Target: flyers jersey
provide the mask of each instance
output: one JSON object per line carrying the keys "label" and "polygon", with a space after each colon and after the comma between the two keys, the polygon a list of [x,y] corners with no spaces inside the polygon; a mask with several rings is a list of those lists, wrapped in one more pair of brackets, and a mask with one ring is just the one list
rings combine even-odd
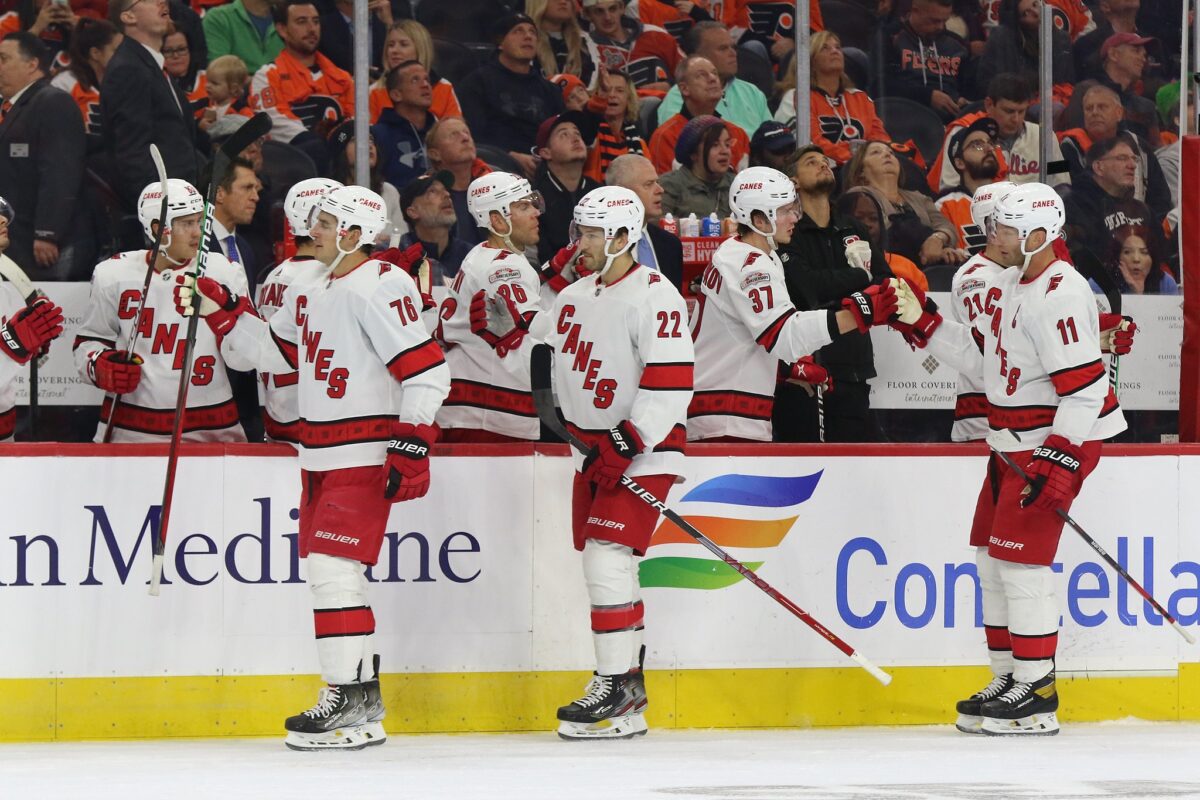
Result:
{"label": "flyers jersey", "polygon": [[1051,433],[1061,435],[1076,443],[1111,438],[1128,427],[1115,396],[1109,387],[1099,343],[1098,315],[1095,298],[1086,280],[1069,264],[1057,259],[1035,279],[1026,282],[1017,268],[1003,270],[993,278],[995,311],[979,338],[973,333],[978,329],[946,320],[929,340],[932,353],[960,370],[982,377],[988,403],[988,419],[991,430],[1011,429],[1030,450],[1043,442]]}
{"label": "flyers jersey", "polygon": [[[151,281],[134,354],[143,359],[138,388],[122,397],[113,424],[112,442],[153,442],[167,440],[171,436],[189,321],[175,310],[173,294],[177,274],[194,268],[190,261],[179,267],[158,272]],[[120,253],[98,264],[93,274],[88,314],[74,341],[74,358],[80,374],[91,382],[90,362],[104,350],[124,347],[130,340],[137,314],[149,258],[148,249]],[[219,342],[207,325],[198,324],[186,411],[183,423],[183,440],[198,442],[246,442],[225,369],[250,370],[253,364],[231,352],[227,342]],[[206,255],[206,273],[241,297],[246,295],[248,283],[242,266],[232,264],[217,252]],[[102,440],[112,402],[111,394],[104,399],[95,441]]]}
{"label": "flyers jersey", "polygon": [[521,348],[502,358],[480,337],[471,331],[469,311],[472,297],[482,289],[491,297],[503,292],[511,299],[523,317],[533,320],[540,310],[541,280],[523,255],[489,246],[486,242],[477,245],[468,253],[441,306],[438,339],[443,343],[452,378],[450,393],[437,418],[439,427],[482,430],[515,438],[534,440],[539,439],[540,427],[530,388],[529,355],[533,337],[527,337]]}
{"label": "flyers jersey", "polygon": [[[579,279],[561,291],[553,304],[547,341],[555,350],[553,384],[569,429],[590,445],[626,419],[636,430],[646,448],[633,459],[626,475],[682,475],[685,443],[685,422],[693,387],[694,349],[687,327],[687,306],[676,288],[657,271],[637,264],[624,276],[607,287],[596,275]],[[583,455],[573,453],[576,471],[581,470]]]}
{"label": "flyers jersey", "polygon": [[255,108],[269,114],[272,121],[272,138],[288,142],[304,131],[314,131],[321,122],[335,123],[354,115],[354,88],[351,76],[336,66],[319,52],[315,54],[316,61],[312,69],[298,62],[285,48],[274,62],[264,65],[254,75],[251,89]]}
{"label": "flyers jersey", "polygon": [[[989,325],[995,312],[999,291],[990,284],[1005,268],[980,252],[963,264],[953,276],[951,288],[951,302],[947,318],[979,330],[980,336]],[[983,380],[975,375],[960,373],[957,380],[957,394],[951,438],[955,442],[980,441],[986,438],[990,430],[988,426],[988,405]]]}
{"label": "flyers jersey", "polygon": [[[260,400],[263,406],[265,432],[270,440],[295,444],[299,442],[298,374],[294,369],[281,373],[260,372]],[[284,291],[293,283],[322,280],[328,274],[328,267],[314,257],[298,256],[280,262],[260,285],[257,301],[258,314],[267,322],[282,307]]]}
{"label": "flyers jersey", "polygon": [[767,253],[734,237],[721,244],[703,275],[699,299],[691,325],[696,355],[695,395],[688,412],[688,440],[728,437],[762,441],[772,441],[772,409],[780,364],[790,364],[831,342],[829,311],[797,311],[786,290],[783,266],[775,253]]}
{"label": "flyers jersey", "polygon": [[412,278],[390,263],[369,259],[345,275],[291,283],[284,291],[281,305],[268,322],[249,314],[242,314],[225,340],[260,369],[271,373],[298,372],[299,458],[301,468],[313,472],[383,464],[396,423],[431,424],[449,387],[449,374],[440,348],[429,336],[420,316],[422,298]]}
{"label": "flyers jersey", "polygon": [[51,85],[69,94],[80,110],[86,134],[101,135],[101,116],[99,110],[99,93],[98,88],[87,89],[81,84],[73,73],[68,70],[58,73],[51,81]]}

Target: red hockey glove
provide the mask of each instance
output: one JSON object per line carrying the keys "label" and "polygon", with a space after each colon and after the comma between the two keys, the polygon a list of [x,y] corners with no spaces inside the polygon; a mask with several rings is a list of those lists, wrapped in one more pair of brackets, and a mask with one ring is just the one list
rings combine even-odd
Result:
{"label": "red hockey glove", "polygon": [[607,436],[591,449],[585,458],[582,467],[582,474],[586,480],[606,489],[613,489],[620,484],[621,479],[634,457],[643,451],[644,445],[633,426],[627,421],[623,421],[614,428],[608,431]]}
{"label": "red hockey glove", "polygon": [[191,316],[194,310],[193,299],[198,290],[201,298],[199,312],[215,335],[223,336],[228,333],[235,325],[239,316],[250,309],[249,301],[232,293],[229,289],[215,280],[206,276],[198,279],[188,273],[182,273],[177,276],[173,295],[177,312],[184,316]]}
{"label": "red hockey glove", "polygon": [[394,503],[420,498],[426,494],[430,486],[429,451],[432,443],[437,440],[438,429],[432,425],[415,425],[408,423],[397,423],[393,428],[393,439],[388,443],[384,474],[385,482],[384,497]]}
{"label": "red hockey glove", "polygon": [[23,364],[27,362],[51,341],[63,332],[63,310],[47,298],[39,297],[33,304],[16,311],[0,329],[0,349],[17,362]]}
{"label": "red hockey glove", "polygon": [[1031,482],[1022,492],[1021,507],[1031,507],[1052,510],[1068,503],[1075,497],[1082,485],[1077,473],[1082,465],[1082,450],[1060,435],[1050,435],[1043,444],[1034,450],[1030,461],[1024,469]]}
{"label": "red hockey glove", "polygon": [[1101,313],[1099,317],[1100,341],[1101,351],[1119,356],[1128,354],[1132,349],[1134,337],[1137,330],[1137,325],[1130,317],[1117,314]]}
{"label": "red hockey glove", "polygon": [[507,294],[498,293],[489,297],[483,289],[473,295],[469,310],[471,329],[473,333],[481,338],[503,358],[511,351],[519,347],[529,327],[529,321],[521,315],[515,304]]}
{"label": "red hockey glove", "polygon": [[94,384],[106,392],[121,395],[133,392],[138,386],[141,376],[143,359],[136,355],[130,358],[122,351],[111,349],[99,352],[91,358],[88,365],[89,376]]}
{"label": "red hockey glove", "polygon": [[397,248],[389,248],[375,253],[373,257],[395,265],[411,276],[417,284],[422,300],[422,311],[432,309],[436,305],[431,294],[427,293],[421,281],[422,269],[426,272],[427,279],[430,266],[422,244],[418,241],[404,250]]}
{"label": "red hockey glove", "polygon": [[579,279],[594,274],[579,262],[578,242],[563,247],[548,261],[539,270],[540,280],[556,293],[560,292],[567,286]]}
{"label": "red hockey glove", "polygon": [[901,333],[907,343],[914,349],[923,349],[943,320],[935,302],[926,296],[921,288],[900,279],[897,294],[897,316],[889,325]]}
{"label": "red hockey glove", "polygon": [[814,392],[809,387],[820,387],[826,392],[833,392],[833,382],[826,368],[815,363],[812,356],[806,356],[799,359],[792,365],[785,378],[786,381],[801,384],[811,396]]}
{"label": "red hockey glove", "polygon": [[897,295],[892,281],[889,280],[880,285],[869,286],[861,292],[855,292],[842,300],[842,308],[853,314],[859,333],[867,333],[871,327],[886,324],[889,318],[897,311]]}

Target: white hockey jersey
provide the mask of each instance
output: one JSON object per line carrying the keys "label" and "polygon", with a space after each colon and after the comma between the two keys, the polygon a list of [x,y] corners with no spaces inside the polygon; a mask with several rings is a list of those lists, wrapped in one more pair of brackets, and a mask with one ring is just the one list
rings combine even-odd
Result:
{"label": "white hockey jersey", "polygon": [[[175,311],[173,293],[177,274],[194,267],[189,263],[157,273],[151,282],[135,353],[143,359],[141,380],[134,391],[122,397],[114,421],[112,442],[154,442],[169,439],[172,430],[189,320]],[[104,350],[126,347],[135,322],[149,258],[149,250],[123,252],[97,265],[92,277],[89,310],[74,342],[74,356],[79,373],[90,381],[89,361]],[[183,440],[195,442],[246,442],[225,367],[249,371],[254,365],[230,352],[227,342],[220,342],[203,322],[197,327],[187,411],[183,423]],[[217,253],[208,253],[205,273],[242,297],[248,290],[244,269]],[[113,397],[105,396],[95,440],[101,442]]]}
{"label": "white hockey jersey", "polygon": [[696,356],[695,394],[688,412],[687,435],[690,441],[722,437],[764,441],[772,440],[772,410],[781,361],[786,366],[832,342],[830,327],[832,315],[827,310],[799,312],[791,302],[785,283],[784,270],[778,257],[733,238],[721,243],[703,274],[699,299],[691,324]]}
{"label": "white hockey jersey", "polygon": [[383,464],[396,422],[431,424],[449,389],[449,372],[440,348],[430,337],[421,319],[421,297],[412,277],[388,262],[370,259],[343,276],[293,282],[282,294],[282,305],[268,322],[244,313],[225,340],[261,370],[273,373],[298,372],[299,459],[302,469],[319,471]]}
{"label": "white hockey jersey", "polygon": [[[23,370],[28,370],[28,365],[21,365],[5,353],[0,352],[0,441],[10,441],[13,437],[16,425],[16,380]],[[0,325],[6,324],[9,318],[26,306],[25,301],[11,283],[3,280],[0,284]]]}
{"label": "white hockey jersey", "polygon": [[1053,432],[1075,442],[1109,439],[1127,428],[1118,401],[1109,386],[1099,344],[1098,315],[1095,298],[1086,280],[1068,263],[1056,260],[1036,278],[1025,282],[1020,269],[1005,269],[994,278],[996,311],[979,339],[975,327],[945,320],[930,339],[929,348],[934,356],[962,371],[982,378],[989,406],[988,417],[991,430],[1010,429],[1032,450]]}
{"label": "white hockey jersey", "polygon": [[[607,287],[596,275],[578,280],[560,292],[551,311],[552,329],[546,340],[555,349],[554,380],[557,398],[570,430],[590,445],[622,421],[629,420],[645,445],[643,453],[635,457],[626,475],[683,474],[686,413],[693,394],[694,349],[686,324],[687,308],[681,294],[657,271],[636,264],[627,274]],[[583,455],[574,452],[575,470],[581,470]]]}
{"label": "white hockey jersey", "polygon": [[[260,398],[263,408],[265,434],[271,441],[299,444],[299,411],[297,393],[298,374],[294,369],[283,373],[260,372]],[[298,256],[280,262],[260,285],[256,307],[260,316],[267,321],[282,307],[284,291],[293,283],[320,280],[327,276],[328,266],[313,257]]]}
{"label": "white hockey jersey", "polygon": [[471,331],[469,309],[473,295],[482,289],[490,296],[506,293],[526,319],[540,312],[540,276],[522,255],[480,243],[468,253],[441,306],[438,338],[443,344],[452,379],[450,393],[436,419],[440,427],[482,430],[520,439],[538,440],[540,428],[530,389],[529,354],[533,337],[527,336],[520,349],[502,358],[481,338]]}
{"label": "white hockey jersey", "polygon": [[[992,314],[996,311],[999,290],[990,284],[1005,268],[980,252],[968,260],[957,270],[952,280],[951,291],[952,302],[946,318],[973,327],[982,335],[990,324]],[[988,403],[982,378],[961,372],[957,378],[956,399],[951,438],[955,442],[982,441],[990,432],[988,425]]]}

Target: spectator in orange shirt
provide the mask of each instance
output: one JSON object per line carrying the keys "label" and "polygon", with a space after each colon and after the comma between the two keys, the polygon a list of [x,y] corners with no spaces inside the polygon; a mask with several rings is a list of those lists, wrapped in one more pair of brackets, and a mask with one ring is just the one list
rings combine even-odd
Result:
{"label": "spectator in orange shirt", "polygon": [[[676,143],[682,131],[691,119],[701,116],[721,116],[716,112],[717,105],[721,100],[724,88],[716,68],[710,60],[700,56],[689,56],[680,62],[676,76],[677,86],[683,98],[683,106],[680,112],[667,119],[656,129],[649,142],[650,158],[660,175],[673,170],[675,158]],[[747,165],[749,152],[749,139],[745,131],[731,122],[724,121],[731,138],[731,167],[735,173]]]}
{"label": "spectator in orange shirt", "polygon": [[372,85],[369,96],[371,124],[375,123],[383,109],[390,106],[391,102],[386,83],[386,75],[399,64],[413,60],[419,61],[427,70],[432,87],[432,104],[429,110],[439,119],[453,116],[462,117],[462,111],[452,83],[438,75],[433,68],[433,42],[428,30],[420,23],[414,20],[402,20],[392,25],[389,30],[384,44],[382,60],[382,73],[379,79]]}
{"label": "spectator in orange shirt", "polygon": [[285,48],[273,62],[262,67],[254,76],[252,89],[257,107],[269,114],[273,121],[272,138],[299,147],[311,156],[323,174],[330,160],[323,136],[344,118],[352,116],[354,107],[353,81],[350,75],[337,67],[317,50],[320,37],[320,14],[312,0],[285,0],[271,8],[276,30]]}
{"label": "spectator in orange shirt", "polygon": [[974,223],[971,213],[971,202],[977,188],[997,181],[1000,169],[1000,163],[996,153],[996,138],[999,134],[999,124],[990,117],[982,117],[968,126],[955,131],[949,144],[948,156],[960,179],[959,185],[943,193],[935,202],[936,208],[956,227],[958,236],[956,247],[973,255],[986,247],[987,234]]}
{"label": "spectator in orange shirt", "polygon": [[69,67],[52,78],[51,85],[71,95],[82,115],[86,133],[90,136],[100,135],[99,89],[105,68],[125,36],[109,21],[81,17],[71,38]]}

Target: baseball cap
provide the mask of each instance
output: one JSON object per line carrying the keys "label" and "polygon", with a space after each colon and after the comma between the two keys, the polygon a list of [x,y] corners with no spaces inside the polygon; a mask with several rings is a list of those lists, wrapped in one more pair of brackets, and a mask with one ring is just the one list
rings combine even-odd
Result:
{"label": "baseball cap", "polygon": [[586,86],[578,76],[568,73],[562,73],[552,76],[549,80],[561,89],[564,102],[566,102],[572,92],[577,88],[582,88],[586,90]]}
{"label": "baseball cap", "polygon": [[533,19],[524,13],[516,12],[499,18],[493,25],[491,29],[491,33],[494,41],[498,44],[506,37],[511,30],[521,24],[527,23],[537,29],[537,26]]}
{"label": "baseball cap", "polygon": [[333,152],[338,152],[344,149],[349,142],[354,138],[355,128],[355,122],[354,118],[346,118],[329,131],[327,138],[330,147]]}
{"label": "baseball cap", "polygon": [[756,150],[764,150],[774,153],[784,152],[793,149],[796,145],[796,139],[790,127],[773,120],[769,120],[762,123],[754,133],[751,139],[751,149]]}
{"label": "baseball cap", "polygon": [[555,128],[561,124],[568,123],[574,124],[579,131],[585,144],[590,147],[594,140],[597,133],[597,123],[591,115],[575,111],[566,111],[555,116],[550,117],[543,121],[538,129],[535,141],[535,150],[546,147]]}
{"label": "baseball cap", "polygon": [[1143,37],[1135,33],[1127,32],[1114,33],[1105,40],[1101,47],[1100,54],[1101,58],[1105,58],[1110,50],[1115,47],[1125,45],[1138,45],[1143,46],[1155,40],[1151,37]]}
{"label": "baseball cap", "polygon": [[442,183],[448,191],[452,191],[454,183],[454,176],[450,171],[443,170],[424,175],[415,179],[408,183],[400,194],[400,207],[403,218],[407,220],[407,211],[414,201],[422,196],[436,183]]}
{"label": "baseball cap", "polygon": [[984,131],[990,139],[995,140],[999,133],[998,123],[994,119],[985,116],[978,119],[966,127],[958,130],[951,140],[947,150],[947,154],[951,162],[962,156],[962,152],[968,138],[972,133]]}

